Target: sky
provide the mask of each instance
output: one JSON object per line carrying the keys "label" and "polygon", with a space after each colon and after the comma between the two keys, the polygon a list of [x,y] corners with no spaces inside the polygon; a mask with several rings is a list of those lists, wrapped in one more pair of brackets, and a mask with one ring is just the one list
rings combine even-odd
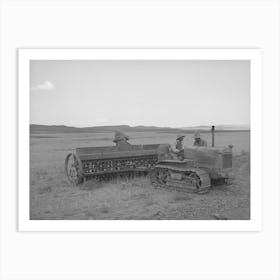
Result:
{"label": "sky", "polygon": [[58,125],[64,125],[80,127],[114,125],[128,125],[135,126],[140,125],[166,127],[185,127],[201,125],[211,125],[250,124],[250,61],[242,60],[220,60],[207,61],[203,60],[157,61],[102,61],[86,60],[82,61],[66,60],[31,60],[30,65],[30,123],[35,124]]}

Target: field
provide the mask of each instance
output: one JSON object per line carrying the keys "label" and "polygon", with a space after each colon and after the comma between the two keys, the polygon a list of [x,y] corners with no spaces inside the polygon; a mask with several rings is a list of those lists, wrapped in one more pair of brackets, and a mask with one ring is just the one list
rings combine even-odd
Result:
{"label": "field", "polygon": [[[233,172],[236,180],[229,186],[214,186],[209,193],[203,195],[174,192],[153,188],[147,177],[132,179],[118,179],[105,183],[98,183],[88,182],[83,190],[69,185],[64,173],[64,158],[77,147],[98,146],[112,146],[113,133],[43,133],[30,135],[30,218],[37,220],[51,220],[70,219],[74,220],[101,219],[133,219],[137,220],[170,219],[174,220],[185,219],[207,220],[212,219],[224,219],[239,220],[250,219],[250,132],[230,132],[216,133],[216,146],[234,144]],[[176,135],[169,133],[135,132],[130,134],[132,144],[165,143],[173,143]],[[188,134],[185,139],[185,145],[191,145],[193,140],[193,134]],[[202,137],[210,143],[210,134],[202,134]]]}

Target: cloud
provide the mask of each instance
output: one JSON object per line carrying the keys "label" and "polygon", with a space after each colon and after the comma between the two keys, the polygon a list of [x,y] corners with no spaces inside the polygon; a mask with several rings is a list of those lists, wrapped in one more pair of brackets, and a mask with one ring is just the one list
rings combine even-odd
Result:
{"label": "cloud", "polygon": [[31,88],[32,91],[40,90],[51,91],[55,89],[55,87],[53,83],[47,80],[42,83],[32,87]]}

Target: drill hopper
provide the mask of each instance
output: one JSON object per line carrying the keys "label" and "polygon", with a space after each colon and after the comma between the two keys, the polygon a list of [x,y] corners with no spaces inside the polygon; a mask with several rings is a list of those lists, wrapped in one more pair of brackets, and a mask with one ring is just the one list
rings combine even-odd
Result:
{"label": "drill hopper", "polygon": [[115,146],[91,147],[86,147],[76,148],[75,152],[68,154],[65,160],[65,172],[69,182],[75,185],[80,185],[91,179],[106,180],[119,176],[129,176],[127,177],[148,173],[151,168],[157,163],[157,148],[160,144],[142,145],[132,145],[127,142],[125,143],[119,143]]}

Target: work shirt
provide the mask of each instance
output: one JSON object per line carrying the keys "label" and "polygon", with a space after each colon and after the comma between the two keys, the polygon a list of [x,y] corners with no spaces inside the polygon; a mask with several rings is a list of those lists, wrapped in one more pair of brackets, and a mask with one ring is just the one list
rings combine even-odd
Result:
{"label": "work shirt", "polygon": [[178,151],[184,150],[183,149],[183,141],[176,141],[176,145],[175,146]]}
{"label": "work shirt", "polygon": [[183,141],[176,141],[175,145],[172,146],[172,150],[174,154],[173,153],[174,159],[176,159],[183,160],[184,158],[184,152]]}
{"label": "work shirt", "polygon": [[183,141],[177,141],[173,144],[175,145],[172,145],[172,151],[176,153],[177,152],[179,152],[183,150],[184,149],[183,146]]}

